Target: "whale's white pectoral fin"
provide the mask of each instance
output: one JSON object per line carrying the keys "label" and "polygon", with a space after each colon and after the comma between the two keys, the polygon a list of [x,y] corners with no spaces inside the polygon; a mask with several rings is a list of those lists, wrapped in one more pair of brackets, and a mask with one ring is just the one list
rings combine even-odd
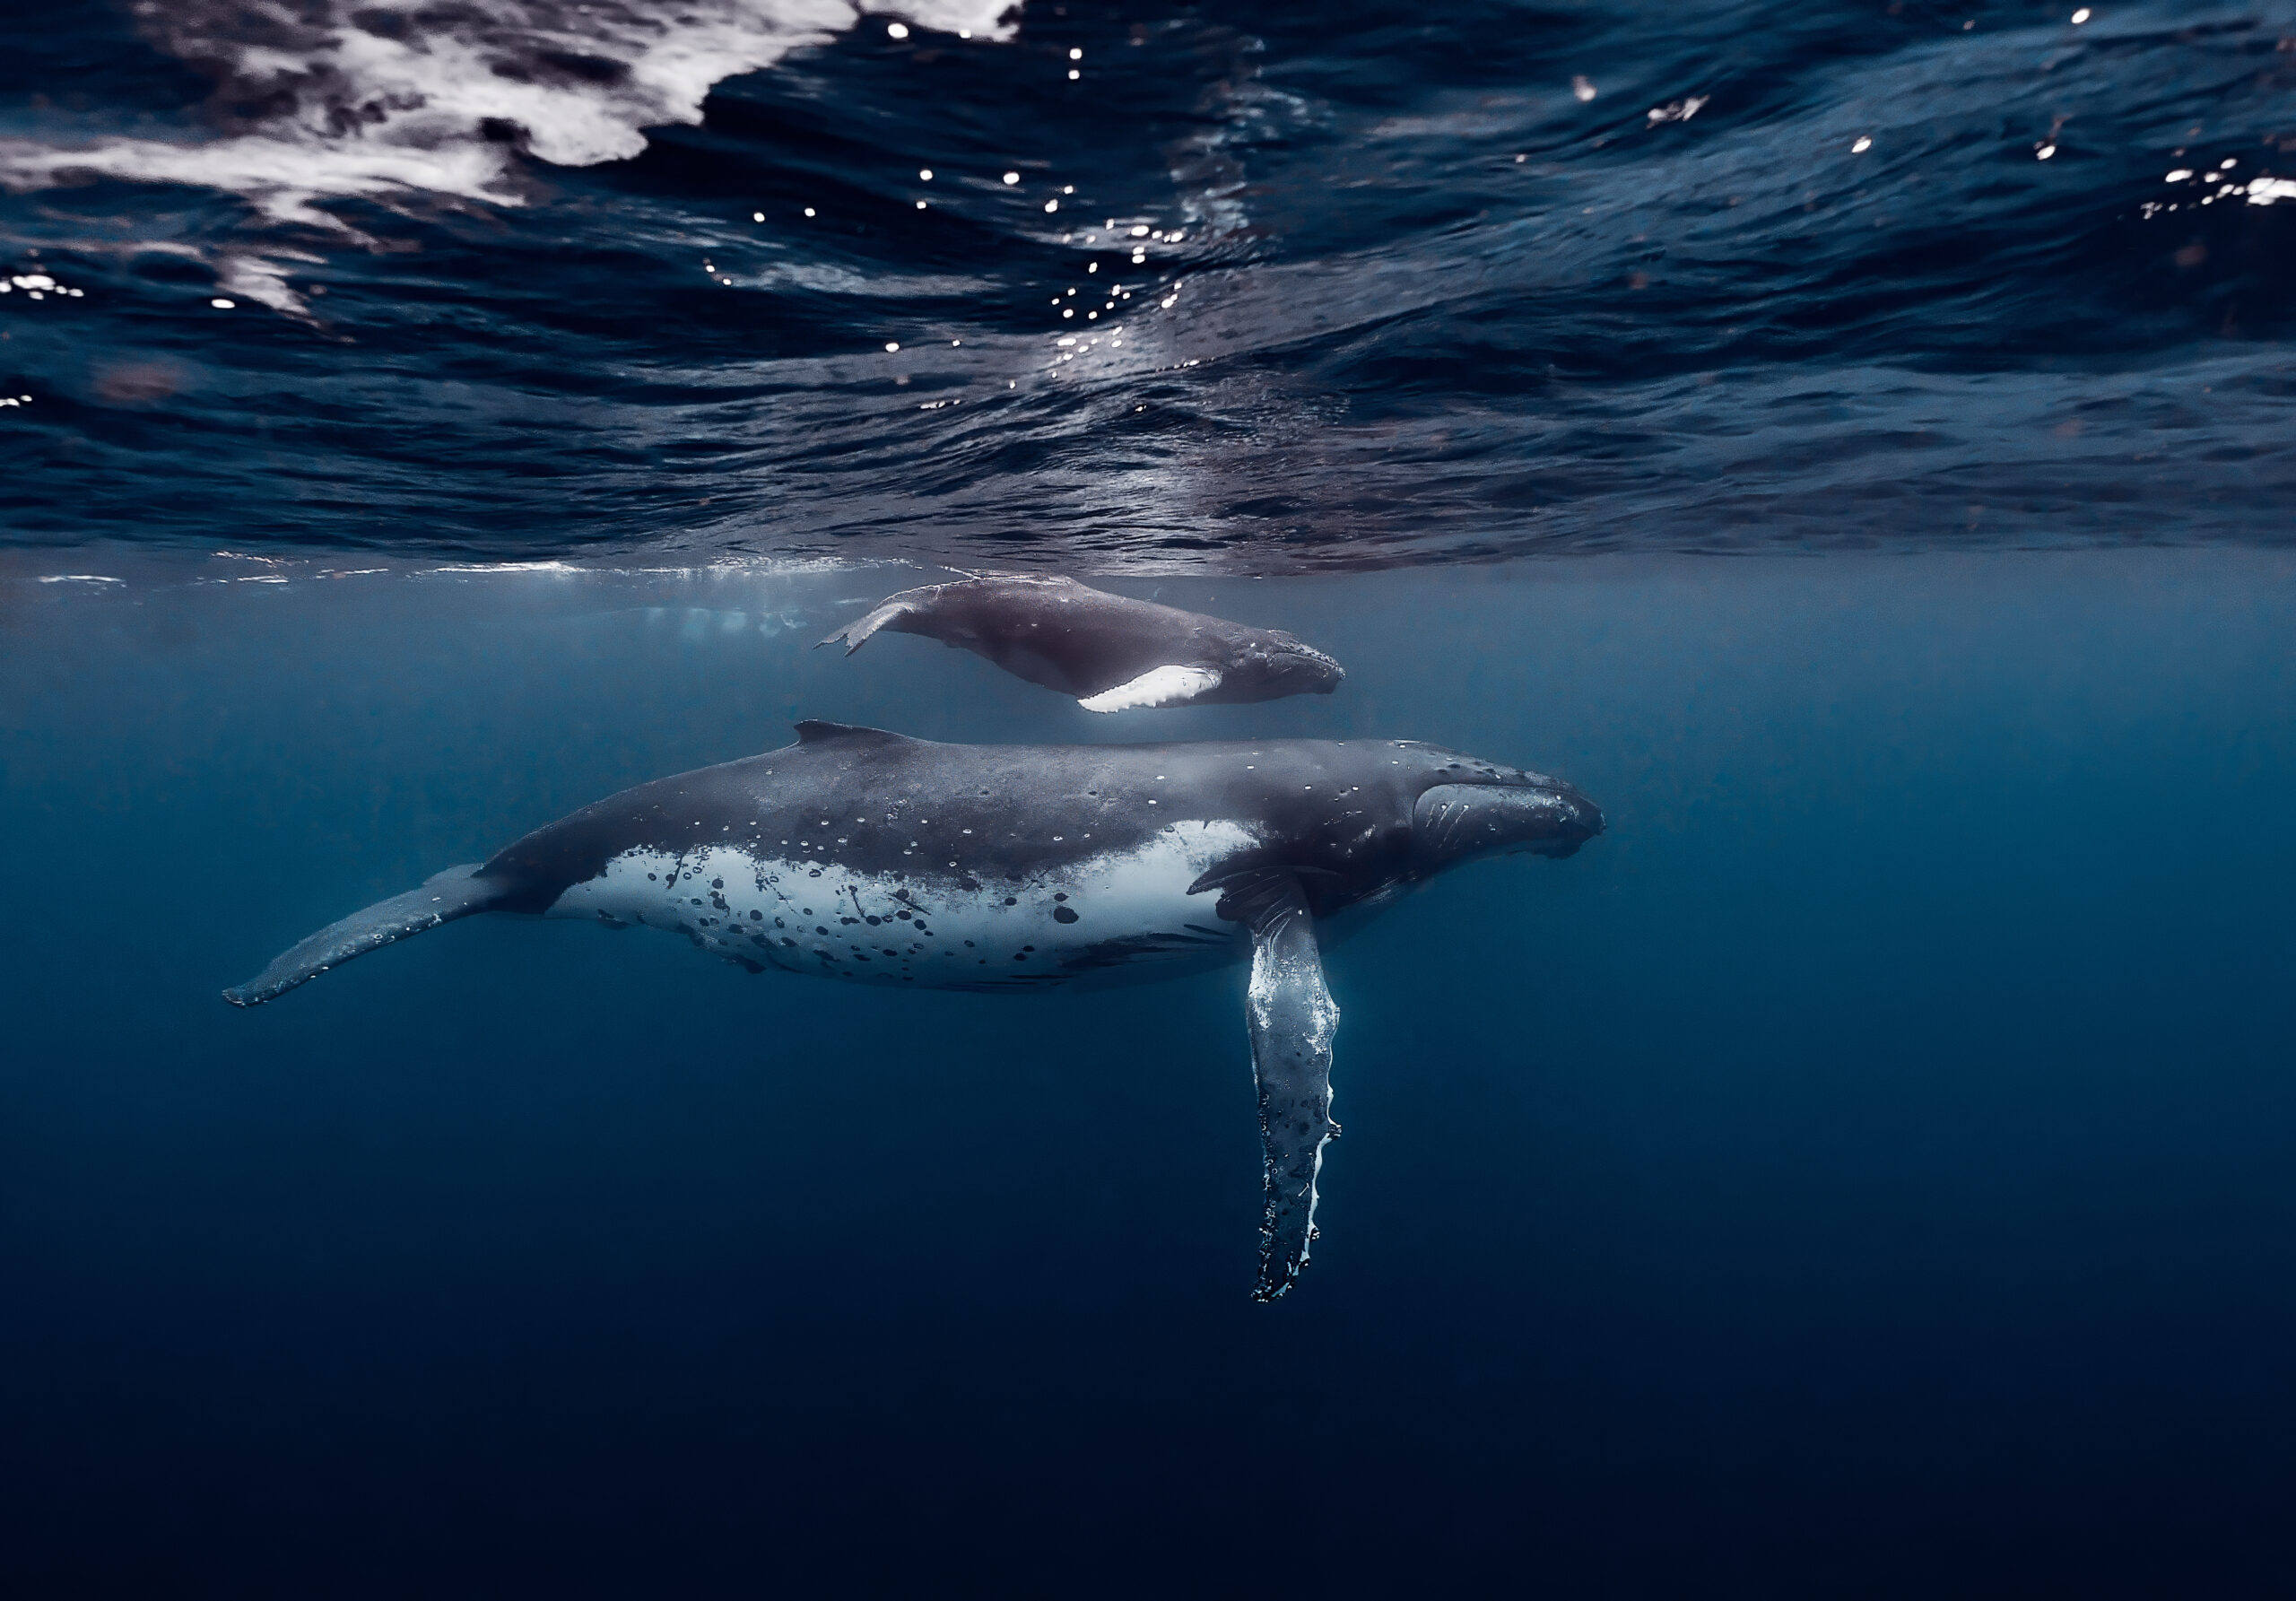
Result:
{"label": "whale's white pectoral fin", "polygon": [[1248,1025],[1257,1085],[1265,1165],[1265,1209],[1261,1267],[1254,1299],[1270,1301],[1288,1289],[1309,1257],[1322,1148],[1340,1129],[1331,1118],[1330,1065],[1339,1013],[1326,984],[1311,913],[1298,879],[1286,874],[1264,885],[1251,918],[1253,955],[1248,995]]}
{"label": "whale's white pectoral fin", "polygon": [[1078,701],[1083,709],[1098,713],[1110,713],[1128,709],[1161,708],[1188,703],[1219,685],[1222,676],[1218,671],[1201,667],[1170,665],[1155,667],[1136,678]]}

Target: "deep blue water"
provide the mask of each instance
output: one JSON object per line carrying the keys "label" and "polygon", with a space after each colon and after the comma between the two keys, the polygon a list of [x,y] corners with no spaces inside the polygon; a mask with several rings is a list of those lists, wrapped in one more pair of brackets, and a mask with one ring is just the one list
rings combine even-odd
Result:
{"label": "deep blue water", "polygon": [[378,953],[254,1014],[215,998],[300,932],[629,782],[778,744],[799,711],[965,739],[1111,737],[1074,707],[924,641],[885,640],[848,664],[803,648],[857,575],[375,577],[336,583],[19,587],[0,690],[12,1041],[0,1078],[0,1397],[8,1563],[57,1595],[193,1576],[230,1593],[1196,1593],[1305,1582],[1333,1595],[1474,1588],[1573,1595],[2281,1595],[2296,1574],[2287,1509],[2296,1488],[2296,1080],[2290,1072],[2296,573],[2284,557],[2218,553],[1639,564],[1138,586],[1348,643],[1351,682],[1330,700],[1168,714],[1154,735],[1415,733],[1563,771],[1605,805],[1611,831],[1573,858],[1462,868],[1335,949],[1338,1116],[1314,1261],[1282,1302],[1250,1303],[1259,1167],[1237,973],[1044,997],[877,992],[734,970],[654,933],[481,918]]}
{"label": "deep blue water", "polygon": [[[187,1],[0,15],[0,1585],[9,1596],[843,1596],[2274,1597],[2296,1591],[2295,526],[2296,7],[2052,4],[1153,7],[943,0],[859,16],[838,0],[253,7]],[[480,917],[376,954],[252,1013],[217,995],[308,930],[629,784],[780,745],[801,717],[968,741],[1413,736],[1563,775],[1603,805],[1609,831],[1573,857],[1462,868],[1331,948],[1338,1101],[1313,1260],[1291,1295],[1253,1304],[1260,1163],[1239,971],[1029,998],[867,990],[735,970],[653,933]],[[963,654],[889,636],[848,662],[811,641],[942,565],[1039,569],[1300,634],[1350,670],[1333,697],[1099,718]]]}

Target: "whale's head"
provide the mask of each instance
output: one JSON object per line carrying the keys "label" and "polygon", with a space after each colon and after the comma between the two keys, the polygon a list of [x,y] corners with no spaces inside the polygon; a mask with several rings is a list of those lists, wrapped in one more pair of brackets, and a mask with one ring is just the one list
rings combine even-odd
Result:
{"label": "whale's head", "polygon": [[1311,693],[1330,694],[1343,683],[1346,674],[1336,660],[1283,631],[1255,631],[1227,673],[1223,690],[1234,691],[1238,699],[1265,700]]}
{"label": "whale's head", "polygon": [[1420,872],[1435,872],[1473,859],[1499,854],[1533,854],[1558,858],[1572,856],[1583,843],[1604,831],[1602,812],[1571,784],[1542,774],[1502,769],[1482,781],[1439,783],[1422,791],[1413,808],[1412,858]]}

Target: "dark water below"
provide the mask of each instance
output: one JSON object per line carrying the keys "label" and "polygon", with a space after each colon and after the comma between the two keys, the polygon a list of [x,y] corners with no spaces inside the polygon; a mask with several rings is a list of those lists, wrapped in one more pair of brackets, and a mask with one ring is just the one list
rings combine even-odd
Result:
{"label": "dark water below", "polygon": [[860,19],[837,0],[696,0],[670,25],[647,8],[514,0],[424,11],[321,0],[275,14],[204,0],[154,7],[141,31],[98,0],[0,19],[0,248],[74,293],[0,296],[0,526],[17,541],[320,546],[535,556],[579,551],[824,552],[1100,565],[1224,558],[1261,570],[1512,553],[2285,541],[2296,475],[2285,413],[2296,386],[2296,9],[2283,0],[2104,5],[2077,26],[2069,3],[1193,5],[1031,4],[999,24],[999,0],[943,0]]}
{"label": "dark water below", "polygon": [[252,1014],[215,996],[307,929],[624,784],[781,744],[796,714],[976,740],[1143,736],[924,641],[888,638],[848,663],[803,647],[900,572],[385,576],[329,583],[202,582],[245,565],[155,569],[130,585],[13,585],[0,668],[0,960],[14,1005],[0,1083],[0,1561],[16,1594],[1104,1594],[1504,1592],[1596,1596],[2278,1596],[2295,1579],[2296,1081],[2290,1073],[2296,574],[2283,556],[2227,551],[1730,563],[1604,560],[1495,570],[1136,587],[1346,645],[1350,683],[1331,699],[1164,714],[1145,736],[1410,734],[1566,774],[1605,805],[1611,831],[1573,858],[1461,868],[1334,951],[1339,1114],[1314,1262],[1286,1300],[1253,1305],[1258,1158],[1237,972],[1099,994],[1022,997],[866,991],[721,965],[659,934],[481,918],[378,953]]}

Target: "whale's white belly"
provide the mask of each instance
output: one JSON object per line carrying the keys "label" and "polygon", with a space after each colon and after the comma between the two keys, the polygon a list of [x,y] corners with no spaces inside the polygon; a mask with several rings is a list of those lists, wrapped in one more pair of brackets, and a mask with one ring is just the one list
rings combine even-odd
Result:
{"label": "whale's white belly", "polygon": [[1160,977],[1173,965],[1225,961],[1243,949],[1242,930],[1215,916],[1216,892],[1186,892],[1208,868],[1256,843],[1253,833],[1233,822],[1179,820],[1135,848],[1012,875],[965,874],[965,865],[919,861],[915,871],[858,870],[839,863],[827,841],[762,856],[745,844],[695,848],[682,854],[636,848],[613,857],[598,876],[566,890],[544,915],[645,926],[683,934],[705,952],[744,963],[854,979],[930,988],[1034,988],[1077,979]]}

